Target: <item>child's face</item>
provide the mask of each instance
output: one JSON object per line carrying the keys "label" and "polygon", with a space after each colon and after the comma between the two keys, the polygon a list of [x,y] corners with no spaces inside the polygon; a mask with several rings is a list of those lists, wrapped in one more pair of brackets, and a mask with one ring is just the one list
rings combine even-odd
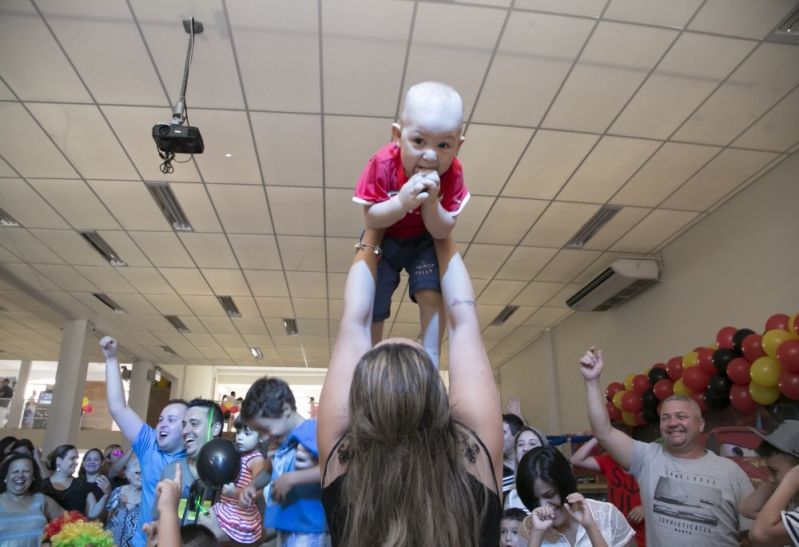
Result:
{"label": "child's face", "polygon": [[500,525],[500,547],[518,547],[518,536],[521,523],[517,520],[507,519],[502,519]]}
{"label": "child's face", "polygon": [[402,125],[394,124],[392,128],[394,139],[400,148],[401,159],[405,175],[410,177],[419,172],[435,171],[442,176],[450,167],[462,143],[462,123],[458,116],[445,112],[437,112],[420,106],[408,105],[405,110]]}
{"label": "child's face", "polygon": [[788,454],[778,453],[780,454],[774,454],[764,459],[767,466],[775,483],[779,484],[785,476],[791,469],[799,464],[798,459]]}
{"label": "child's face", "polygon": [[242,427],[237,430],[235,438],[237,448],[240,453],[248,452],[254,450],[258,445],[260,438],[259,433],[246,425],[242,425]]}
{"label": "child's face", "polygon": [[286,417],[270,418],[259,416],[251,419],[247,425],[258,432],[262,435],[268,435],[269,437],[276,438],[282,437],[291,432],[291,421]]}

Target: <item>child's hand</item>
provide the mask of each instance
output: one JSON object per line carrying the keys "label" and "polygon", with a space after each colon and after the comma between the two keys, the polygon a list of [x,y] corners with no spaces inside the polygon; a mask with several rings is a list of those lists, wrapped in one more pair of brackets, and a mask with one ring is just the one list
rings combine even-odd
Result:
{"label": "child's hand", "polygon": [[235,484],[231,482],[231,483],[224,484],[222,488],[222,495],[224,495],[230,497],[234,497],[236,494],[236,489]]}
{"label": "child's hand", "polygon": [[434,181],[430,179],[420,172],[410,177],[401,188],[397,196],[402,209],[406,212],[410,212],[420,206],[429,196],[429,188],[435,185]]}
{"label": "child's hand", "polygon": [[638,524],[644,520],[644,513],[643,506],[639,505],[629,511],[628,515],[628,519],[630,523],[634,524]]}
{"label": "child's hand", "polygon": [[253,484],[249,484],[243,489],[239,495],[239,506],[246,509],[250,507],[255,500],[257,494],[257,490]]}
{"label": "child's hand", "polygon": [[295,486],[295,480],[296,476],[295,472],[288,472],[283,474],[272,483],[271,492],[273,499],[278,502],[284,501],[293,487]]}
{"label": "child's hand", "polygon": [[116,359],[118,346],[117,341],[113,338],[109,336],[104,336],[100,341],[100,345],[105,358],[108,359]]}
{"label": "child's hand", "polygon": [[181,477],[181,466],[177,465],[174,479],[164,479],[159,482],[156,487],[157,505],[160,512],[165,513],[172,511],[176,511],[180,499],[182,486]]}
{"label": "child's hand", "polygon": [[296,451],[295,469],[300,470],[307,469],[315,466],[318,462],[306,448],[302,445],[298,445]]}
{"label": "child's hand", "polygon": [[428,186],[427,194],[428,192],[428,197],[424,202],[430,203],[437,204],[440,192],[440,179],[438,173],[433,170],[423,173],[426,180],[432,182],[433,186]]}

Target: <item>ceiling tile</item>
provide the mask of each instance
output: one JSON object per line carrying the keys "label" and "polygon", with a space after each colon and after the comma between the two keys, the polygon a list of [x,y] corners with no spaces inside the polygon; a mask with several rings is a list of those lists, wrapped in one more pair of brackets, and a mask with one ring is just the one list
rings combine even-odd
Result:
{"label": "ceiling tile", "polygon": [[481,195],[496,195],[504,184],[517,160],[518,160],[532,135],[532,130],[494,126],[479,125],[471,124],[468,129],[466,140],[460,154],[460,158],[463,164],[465,181],[471,193]]}
{"label": "ceiling tile", "polygon": [[511,303],[516,305],[533,306],[540,306],[547,302],[551,297],[562,289],[565,285],[561,283],[543,282],[534,281],[525,287],[516,297]]}
{"label": "ceiling tile", "polygon": [[106,265],[107,263],[93,247],[76,232],[69,230],[46,230],[38,229],[36,230],[30,230],[32,234],[49,247],[66,261],[72,264],[93,265]]}
{"label": "ceiling tile", "polygon": [[677,35],[676,31],[608,22],[601,22],[592,36],[580,59],[564,85],[551,109],[543,122],[544,126],[600,132],[604,131]]}
{"label": "ceiling tile", "polygon": [[734,141],[733,145],[737,146],[773,150],[786,151],[799,140],[799,124],[795,123],[799,116],[799,88],[795,88],[792,92],[750,128]]}
{"label": "ceiling tile", "polygon": [[238,233],[267,234],[272,232],[271,221],[263,187],[259,186],[208,184],[207,188],[226,233]]}
{"label": "ceiling tile", "polygon": [[328,316],[327,307],[327,300],[323,299],[307,298],[292,298],[296,318],[327,320]]}
{"label": "ceiling tile", "polygon": [[612,247],[612,251],[625,252],[648,253],[662,242],[694,219],[698,213],[682,211],[655,210]]}
{"label": "ceiling tile", "polygon": [[[477,196],[472,195],[462,213],[457,216],[457,221],[453,230],[454,241],[466,243],[470,242],[474,237],[477,231],[481,226],[487,214],[489,209],[495,200],[493,197]],[[355,216],[352,223],[355,224],[354,220],[359,217]]]}
{"label": "ceiling tile", "polygon": [[201,270],[206,280],[216,295],[243,296],[251,296],[250,289],[247,284],[241,270],[235,269],[209,269],[205,268]]}
{"label": "ceiling tile", "polygon": [[37,194],[31,186],[23,180],[18,178],[11,178],[7,179],[0,179],[0,201],[4,210],[12,216],[23,226],[33,228],[68,228],[67,224],[49,204]]}
{"label": "ceiling tile", "polygon": [[238,262],[243,269],[281,269],[281,262],[274,236],[231,234],[228,238],[237,258]]}
{"label": "ceiling tile", "polygon": [[[278,187],[267,187],[267,193],[272,213],[275,230],[278,234],[295,235],[316,235],[320,236],[324,234],[323,200],[323,191],[319,189]],[[341,203],[332,205],[357,211],[358,207],[349,199]]]}
{"label": "ceiling tile", "polygon": [[292,271],[286,273],[286,275],[292,297],[317,298],[327,298],[326,279],[324,273]]}
{"label": "ceiling tile", "polygon": [[568,2],[563,2],[560,0],[516,0],[515,5],[516,9],[523,9],[538,10],[556,13],[593,17],[597,17],[601,14],[603,9],[607,2],[604,0],[575,0]]}
{"label": "ceiling tile", "polygon": [[111,179],[130,180],[139,178],[133,166],[103,117],[97,106],[90,105],[30,103],[28,107],[56,143],[80,172],[83,177],[89,179]]}
{"label": "ceiling tile", "polygon": [[64,265],[48,265],[43,264],[39,265],[35,265],[34,268],[62,289],[67,291],[94,292],[98,292],[98,288],[95,286],[72,267]]}
{"label": "ceiling tile", "polygon": [[609,199],[657,149],[660,144],[655,141],[606,136],[602,139],[559,194],[557,199],[584,202],[603,203]]}
{"label": "ceiling tile", "polygon": [[216,339],[221,345],[225,345],[236,339],[238,344],[243,344],[241,337],[237,332],[230,318],[226,316],[210,316],[199,318],[205,327]]}
{"label": "ceiling tile", "polygon": [[637,93],[611,127],[611,131],[621,134],[665,139],[680,126],[699,105],[757,44],[751,41],[688,33],[680,37],[652,75]]}
{"label": "ceiling tile", "polygon": [[244,274],[254,296],[285,297],[289,296],[284,273],[283,271],[244,270]]}
{"label": "ceiling tile", "polygon": [[526,247],[517,247],[496,275],[500,279],[521,280],[528,281],[534,278],[539,271],[544,267],[557,252],[558,249]]}
{"label": "ceiling tile", "polygon": [[582,247],[587,250],[603,250],[608,248],[631,229],[652,210],[648,208],[630,207],[624,207]]}
{"label": "ceiling tile", "polygon": [[183,247],[180,241],[173,232],[129,232],[130,235],[155,267],[193,267],[195,266],[190,257]]}
{"label": "ceiling tile", "polygon": [[688,27],[694,30],[749,37],[757,39],[764,38],[796,4],[793,0],[776,0],[769,2],[750,2],[746,0],[708,0]]}
{"label": "ceiling tile", "polygon": [[216,213],[209,197],[208,188],[215,186],[195,183],[171,183],[170,186],[181,207],[188,218],[194,230],[198,232],[221,232],[223,231]]}
{"label": "ceiling tile", "polygon": [[74,228],[79,230],[118,229],[119,225],[113,217],[87,184],[80,180],[67,180],[37,179],[29,182]]}
{"label": "ceiling tile", "polygon": [[686,122],[674,136],[677,140],[715,144],[726,144],[734,139],[768,109],[799,83],[799,70],[786,70],[786,67],[799,66],[799,48],[791,45],[767,43],[761,43],[755,51],[732,75]]}
{"label": "ceiling tile", "polygon": [[248,334],[263,334],[267,332],[267,330],[260,316],[247,318],[244,317],[231,318],[238,332],[243,335]]}
{"label": "ceiling tile", "polygon": [[191,125],[201,128],[205,147],[205,153],[193,156],[205,182],[249,184],[260,184],[261,178],[246,112],[214,110],[194,110],[191,114]]}
{"label": "ceiling tile", "polygon": [[525,326],[541,327],[550,327],[567,315],[573,312],[563,308],[555,308],[541,307],[527,319],[524,323]]}
{"label": "ceiling tile", "polygon": [[510,303],[527,284],[523,281],[494,280],[490,282],[486,288],[479,294],[478,301],[481,304],[497,304],[506,305]]}
{"label": "ceiling tile", "polygon": [[333,113],[361,114],[394,117],[398,102],[398,91],[402,84],[402,73],[414,5],[405,3],[378,3],[368,0],[341,0],[336,3],[322,3],[322,42],[321,47],[324,52],[324,79],[323,83],[325,111]]}
{"label": "ceiling tile", "polygon": [[142,314],[158,314],[157,310],[142,296],[138,294],[107,292],[108,296],[111,298],[125,310],[129,313]]}
{"label": "ceiling tile", "polygon": [[656,0],[613,0],[608,7],[603,16],[607,18],[639,23],[670,27],[683,28],[702,3],[702,0],[676,0],[666,3]]}
{"label": "ceiling tile", "polygon": [[[4,270],[33,288],[45,292],[54,291],[58,291],[62,289],[61,285],[54,282],[47,276],[57,273],[49,268],[57,267],[54,265],[37,265],[36,268],[44,268],[44,273],[26,264],[3,264]],[[85,280],[80,279],[77,274],[71,271],[66,274],[70,279],[60,281],[66,283],[85,283]]]}
{"label": "ceiling tile", "polygon": [[539,130],[518,165],[502,193],[507,196],[552,199],[580,164],[600,137],[595,135],[558,131]]}
{"label": "ceiling tile", "polygon": [[353,261],[355,238],[335,238],[329,237],[325,239],[325,245],[327,256],[327,271],[336,272],[348,272]]}
{"label": "ceiling tile", "polygon": [[[213,315],[222,316],[226,316],[226,313],[215,296],[209,296],[211,293],[209,288],[206,293],[200,294],[186,294],[181,292],[182,298],[192,311],[198,316],[209,316]],[[175,275],[179,275],[176,270],[167,270]]]}
{"label": "ceiling tile", "polygon": [[391,140],[391,130],[392,118],[385,119],[338,116],[326,116],[324,120],[324,147],[325,188],[348,188],[351,195],[362,172],[370,159],[380,148]]}
{"label": "ceiling tile", "polygon": [[159,207],[143,183],[136,181],[95,181],[88,182],[90,186],[103,201],[105,205],[126,230],[165,230],[171,228]]}
{"label": "ceiling tile", "polygon": [[[35,4],[41,10],[55,35],[96,100],[101,103],[132,104],[160,104],[166,101],[154,69],[127,5],[121,2],[106,2],[102,0],[40,0]],[[125,67],[112,78],[107,77],[109,66]],[[179,32],[179,26],[175,24],[175,33]]]}
{"label": "ceiling tile", "polygon": [[505,261],[513,250],[513,246],[503,245],[473,244],[469,246],[464,258],[464,262],[471,276],[482,278],[491,278]]}
{"label": "ceiling tile", "polygon": [[536,281],[564,282],[568,282],[576,276],[601,254],[595,251],[563,249],[536,275]]}
{"label": "ceiling tile", "polygon": [[[429,3],[418,4],[405,77],[405,81],[409,83],[431,80],[446,82],[458,90],[463,99],[465,113],[470,112],[473,107],[482,78],[498,38],[506,14],[503,10]],[[462,68],[470,67],[469,71]]]}
{"label": "ceiling tile", "polygon": [[164,294],[162,295],[145,295],[149,302],[163,315],[176,315],[191,316],[192,314],[188,307],[185,304],[180,296],[172,294]]}
{"label": "ceiling tile", "polygon": [[517,125],[534,126],[538,125],[594,24],[589,20],[515,11],[510,15],[471,121]]}
{"label": "ceiling tile", "polygon": [[103,266],[74,266],[76,270],[104,293],[134,293],[135,289],[120,275],[117,269],[108,265]]}
{"label": "ceiling tile", "polygon": [[251,109],[303,112],[318,112],[320,103],[318,14],[316,2],[301,1],[293,2],[261,2],[257,0],[248,0],[228,4],[227,8],[248,105]]}
{"label": "ceiling tile", "polygon": [[304,340],[306,336],[315,337],[328,337],[328,323],[326,320],[306,319],[297,317],[298,330],[302,336],[302,340]]}
{"label": "ceiling tile", "polygon": [[629,181],[613,196],[612,201],[619,204],[629,205],[656,206],[719,152],[719,148],[710,146],[675,143],[665,143]]}
{"label": "ceiling tile", "polygon": [[776,158],[778,154],[763,152],[757,152],[742,150],[726,149],[709,163],[690,180],[675,192],[663,203],[664,207],[687,210],[703,210],[708,208],[771,161]]}
{"label": "ceiling tile", "polygon": [[323,180],[323,160],[321,134],[321,119],[319,115],[306,115],[256,112],[252,114],[252,123],[255,140],[266,184],[280,186],[304,186],[321,187]]}
{"label": "ceiling tile", "polygon": [[120,274],[127,279],[129,283],[135,287],[141,294],[174,294],[173,290],[161,275],[155,268],[133,267],[129,267],[120,269]]}
{"label": "ceiling tile", "polygon": [[277,236],[284,268],[288,270],[316,271],[325,272],[325,242],[324,238],[318,237],[294,236]]}
{"label": "ceiling tile", "polygon": [[[291,317],[293,313],[291,299],[287,297],[262,297],[256,296],[255,299],[261,313],[264,318],[270,317],[274,318]],[[288,294],[286,289],[285,294]],[[285,287],[285,281],[283,281],[284,285]]]}
{"label": "ceiling tile", "polygon": [[597,211],[600,206],[587,204],[558,202],[552,202],[548,209],[544,212],[522,242],[525,246],[556,247],[562,247]]}
{"label": "ceiling tile", "polygon": [[0,102],[0,117],[3,121],[4,130],[0,138],[0,155],[24,177],[33,177],[76,178],[78,175],[47,135],[39,126],[31,115],[18,103]]}
{"label": "ceiling tile", "polygon": [[180,239],[192,257],[197,266],[201,268],[234,268],[238,267],[235,257],[225,236],[221,234],[188,233],[184,232],[179,234]]}
{"label": "ceiling tile", "polygon": [[[159,268],[161,273],[175,290],[179,294],[183,296],[188,295],[211,295],[212,291],[199,271],[194,268]],[[217,300],[213,299],[217,306],[221,308]],[[199,315],[202,313],[194,311]]]}
{"label": "ceiling tile", "polygon": [[549,203],[541,200],[532,200],[509,198],[498,198],[493,208],[486,218],[474,241],[480,243],[517,244],[521,238],[536,221]]}
{"label": "ceiling tile", "polygon": [[98,231],[99,235],[109,244],[124,261],[129,266],[151,266],[149,261],[126,232],[122,231]]}

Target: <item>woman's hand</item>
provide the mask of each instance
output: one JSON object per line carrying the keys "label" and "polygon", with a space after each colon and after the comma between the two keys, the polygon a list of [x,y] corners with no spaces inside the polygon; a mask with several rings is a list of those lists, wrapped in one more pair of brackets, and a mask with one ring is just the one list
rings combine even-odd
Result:
{"label": "woman's hand", "polygon": [[533,530],[543,534],[553,526],[554,510],[550,505],[548,504],[535,508],[531,514],[533,526]]}
{"label": "woman's hand", "polygon": [[566,502],[562,505],[578,523],[585,528],[587,528],[595,524],[594,518],[586,501],[583,495],[578,493],[573,493],[566,497]]}
{"label": "woman's hand", "polygon": [[640,505],[629,511],[628,515],[628,519],[630,523],[634,524],[638,524],[644,520],[644,512],[643,507]]}
{"label": "woman's hand", "polygon": [[109,495],[112,489],[111,484],[108,478],[103,475],[99,475],[96,480],[95,483],[103,492],[105,496]]}

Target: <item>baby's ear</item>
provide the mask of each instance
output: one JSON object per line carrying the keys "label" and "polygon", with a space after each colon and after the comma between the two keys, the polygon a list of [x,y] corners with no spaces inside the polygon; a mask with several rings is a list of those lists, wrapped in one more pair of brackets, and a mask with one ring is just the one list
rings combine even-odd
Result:
{"label": "baby's ear", "polygon": [[456,146],[456,154],[458,153],[465,140],[465,136],[461,135]]}
{"label": "baby's ear", "polygon": [[401,135],[401,127],[399,123],[396,122],[392,124],[391,128],[392,140],[395,144],[399,144],[400,139]]}

